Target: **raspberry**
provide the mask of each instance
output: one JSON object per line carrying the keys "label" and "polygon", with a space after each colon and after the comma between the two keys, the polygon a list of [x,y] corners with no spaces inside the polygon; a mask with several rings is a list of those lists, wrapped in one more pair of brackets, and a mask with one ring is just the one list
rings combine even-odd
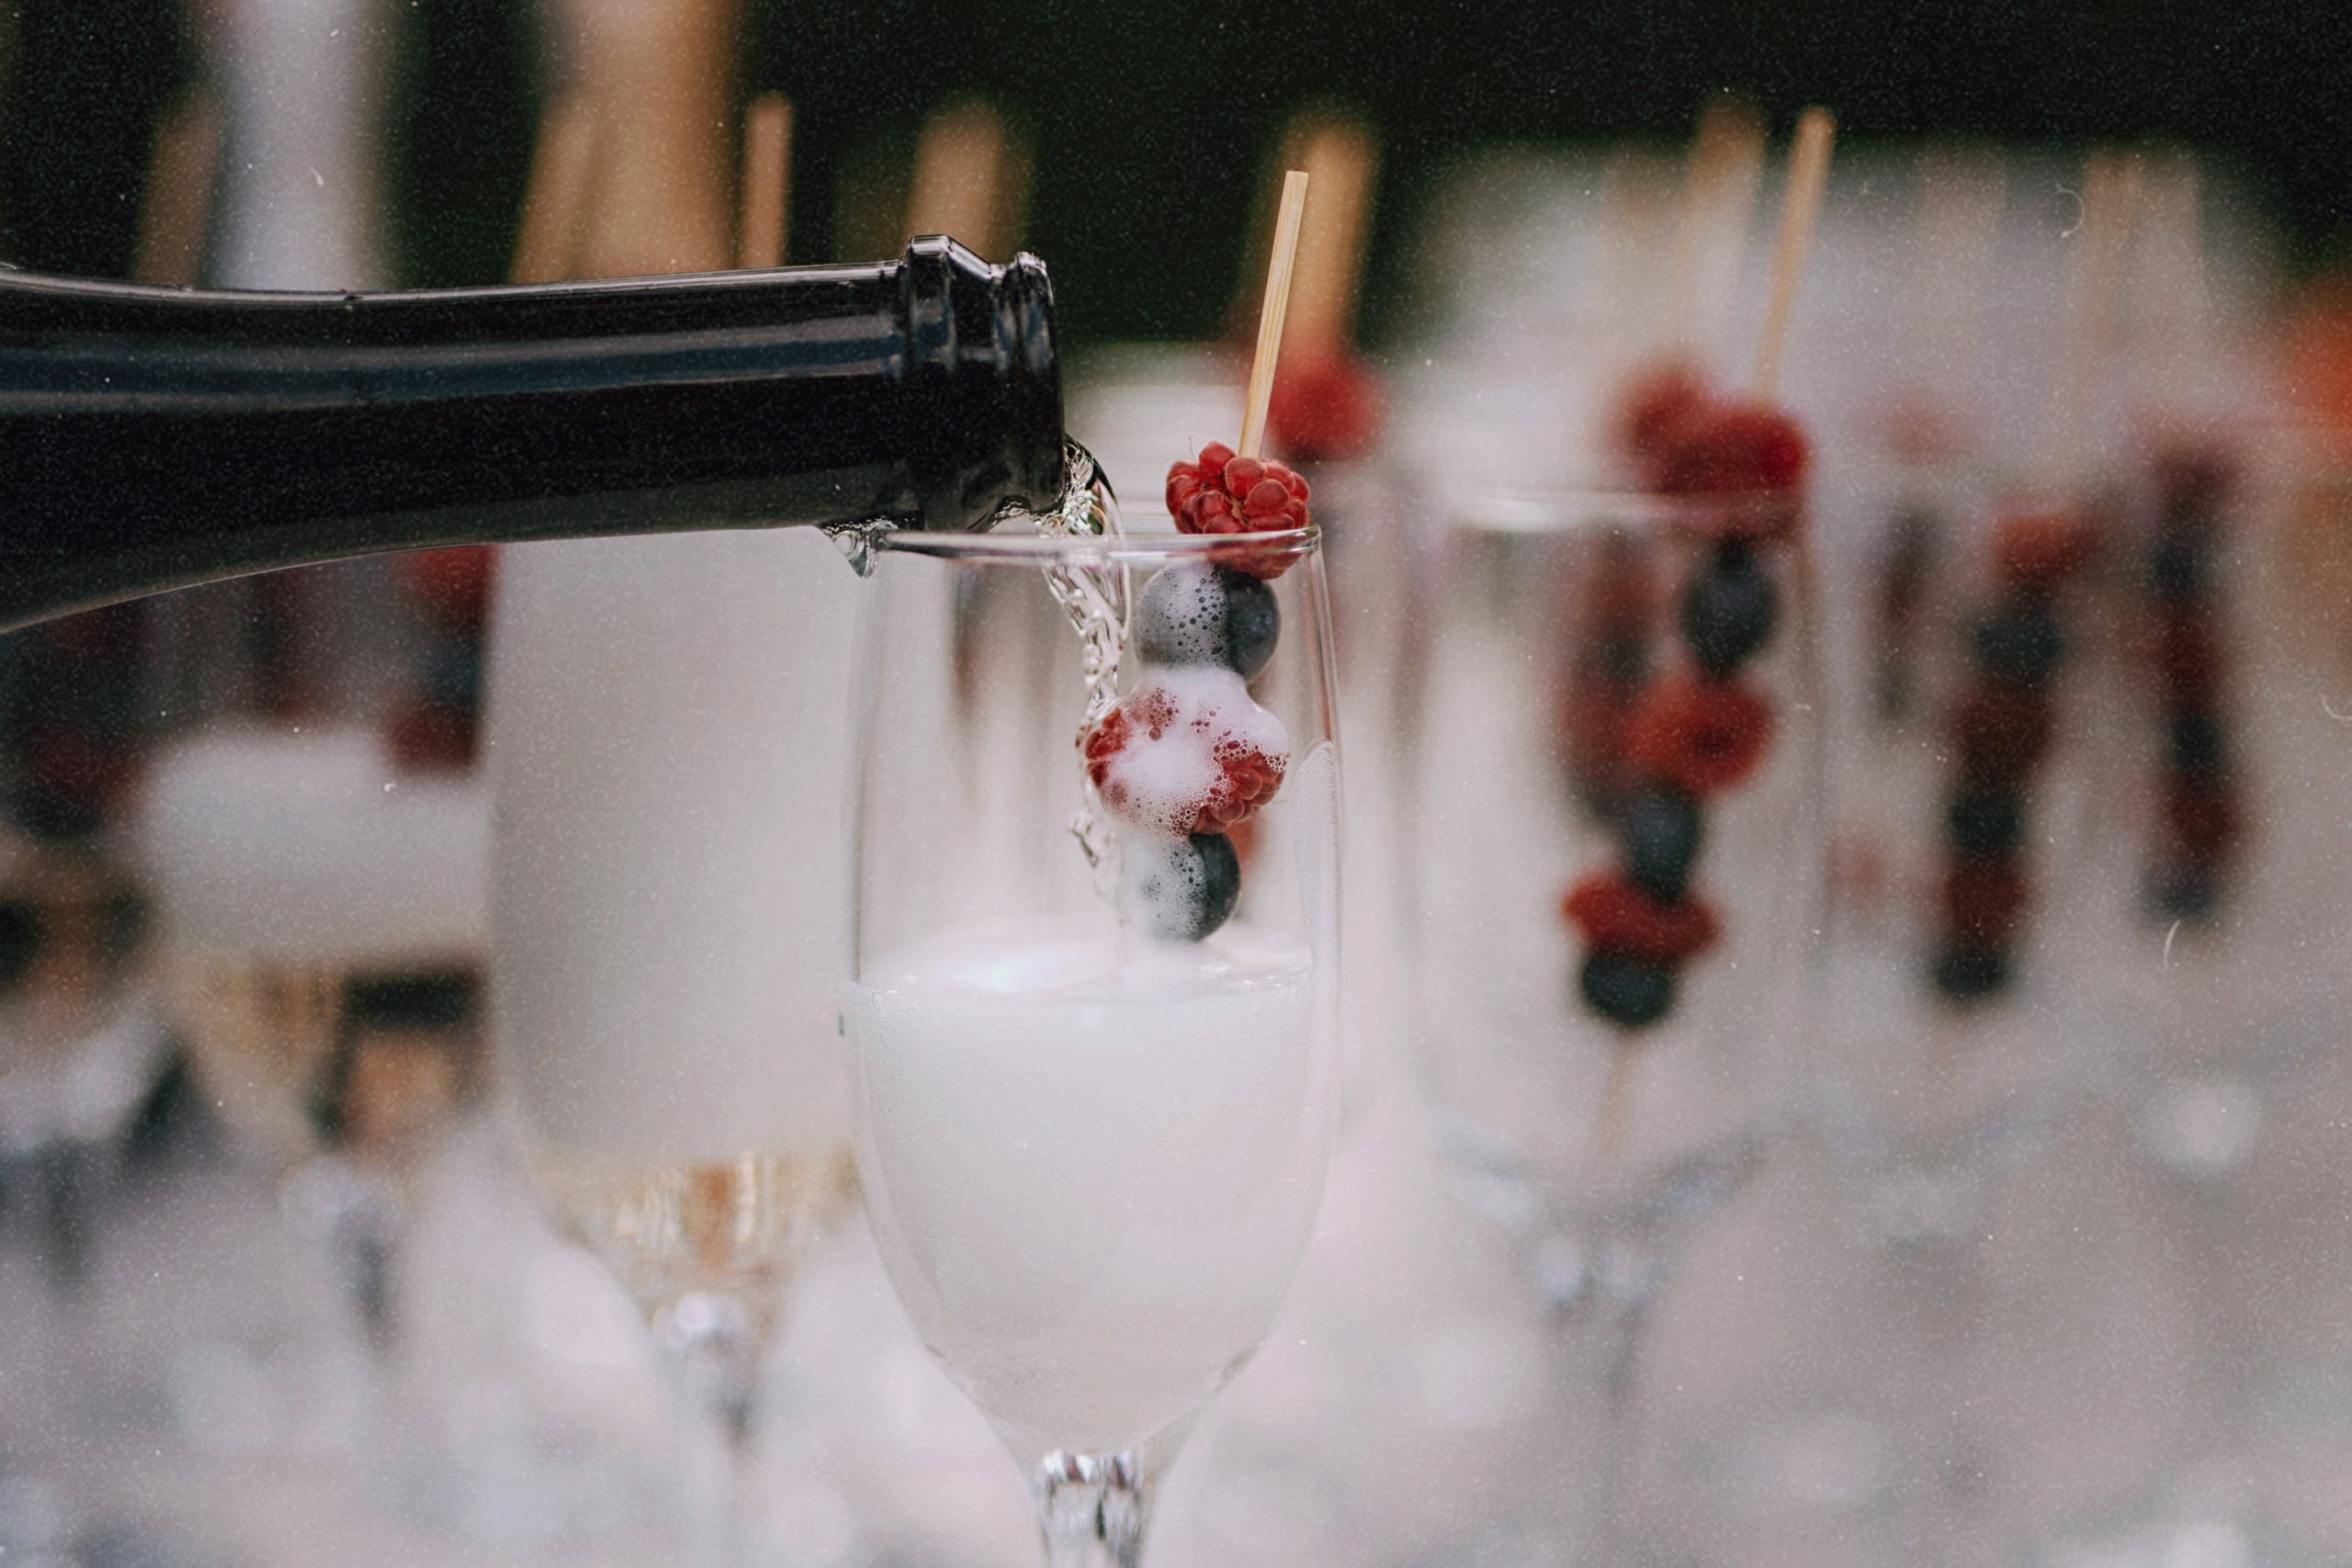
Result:
{"label": "raspberry", "polygon": [[409,597],[429,618],[445,626],[467,627],[480,625],[484,615],[497,562],[493,547],[473,546],[413,552],[401,558],[400,574]]}
{"label": "raspberry", "polygon": [[1997,525],[1995,545],[1996,565],[2004,582],[2021,592],[2040,593],[2053,591],[2086,565],[2097,540],[2086,521],[2076,513],[2060,513],[2005,516]]}
{"label": "raspberry", "polygon": [[[1220,443],[1211,443],[1193,462],[1171,465],[1165,491],[1168,507],[1180,530],[1188,534],[1233,535],[1296,529],[1307,526],[1309,491],[1305,479],[1279,460],[1238,457]],[[1215,561],[1266,581],[1282,575],[1294,558],[1287,553],[1238,548],[1213,556]]]}
{"label": "raspberry", "polygon": [[1964,782],[1986,786],[2011,786],[2032,771],[2045,753],[2052,736],[2052,709],[2046,697],[2038,691],[2001,682],[1984,682],[1973,687],[1960,701],[1951,722],[1960,750],[1960,770]]}
{"label": "raspberry", "polygon": [[2231,792],[2212,783],[2181,779],[2171,784],[2164,792],[2163,818],[2171,840],[2184,855],[2199,860],[2217,856],[2233,843],[2239,830],[2238,814]]}
{"label": "raspberry", "polygon": [[1608,871],[1586,876],[1563,897],[1562,908],[1566,919],[1581,931],[1592,951],[1621,953],[1656,963],[1678,963],[1707,949],[1718,939],[1720,922],[1705,901],[1689,897],[1670,905],[1656,901],[1623,874]]}
{"label": "raspberry", "polygon": [[1702,796],[1736,784],[1754,768],[1770,739],[1773,723],[1769,699],[1741,682],[1707,682],[1685,671],[1659,681],[1644,697],[1626,735],[1629,753],[1636,763],[1692,795]]}
{"label": "raspberry", "polygon": [[2005,950],[2022,922],[2029,897],[2024,875],[2012,860],[1963,861],[1950,867],[1941,888],[1947,924],[1954,947],[1974,951]]}
{"label": "raspberry", "polygon": [[1339,354],[1322,354],[1284,360],[1278,372],[1268,411],[1268,429],[1277,446],[1295,458],[1310,462],[1343,459],[1363,455],[1375,441],[1383,411],[1377,384],[1363,367]]}
{"label": "raspberry", "polygon": [[1668,495],[1713,495],[1794,490],[1804,479],[1810,451],[1803,431],[1790,416],[1767,405],[1736,402],[1704,403],[1674,423],[1651,458],[1653,489]]}
{"label": "raspberry", "polygon": [[1238,674],[1217,666],[1155,671],[1150,683],[1125,696],[1080,738],[1085,767],[1106,809],[1132,823],[1178,836],[1219,832],[1244,819],[1276,793],[1286,771],[1290,746],[1279,720],[1251,701]]}
{"label": "raspberry", "polygon": [[1619,448],[1637,459],[1653,460],[1667,448],[1675,432],[1709,400],[1703,381],[1689,365],[1670,361],[1642,371],[1623,393],[1615,434]]}
{"label": "raspberry", "polygon": [[2158,629],[2156,656],[2159,671],[2166,692],[2177,701],[2200,701],[2212,697],[2218,685],[2222,654],[2221,638],[2210,615],[2196,613],[2165,617]]}

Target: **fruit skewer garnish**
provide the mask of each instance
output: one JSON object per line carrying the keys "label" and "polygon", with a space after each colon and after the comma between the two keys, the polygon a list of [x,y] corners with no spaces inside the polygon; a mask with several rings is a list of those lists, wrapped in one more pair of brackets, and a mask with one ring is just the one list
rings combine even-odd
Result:
{"label": "fruit skewer garnish", "polygon": [[[1198,942],[1229,919],[1240,896],[1241,857],[1228,834],[1276,795],[1289,766],[1291,743],[1280,719],[1252,700],[1247,683],[1266,667],[1280,636],[1279,606],[1270,583],[1295,558],[1288,550],[1238,544],[1160,569],[1136,595],[1131,637],[1141,665],[1133,689],[1083,728],[1080,748],[1092,796],[1122,829],[1120,890],[1123,919],[1157,940]],[[1260,456],[1308,175],[1294,171],[1286,178],[1238,450],[1215,442],[1170,469],[1164,499],[1180,532],[1238,537],[1307,526],[1307,483],[1284,464]]]}
{"label": "fruit skewer garnish", "polygon": [[[1945,853],[1926,977],[1939,997],[1961,1007],[1984,1002],[2008,990],[2033,892],[2026,867],[2031,781],[2042,766],[2056,732],[2055,686],[2068,655],[2063,592],[2098,553],[2102,534],[2089,507],[2068,505],[2000,518],[1992,536],[1995,595],[1967,630],[1970,673],[1948,717],[1956,776],[1942,807],[1941,834]],[[2138,203],[2139,168],[2132,159],[2096,151],[2085,163],[2082,219],[2061,329],[2061,345],[2042,427],[2041,483],[2062,496],[2083,493],[2087,462],[2088,408],[2096,370],[2109,333],[2123,258]]]}
{"label": "fruit skewer garnish", "polygon": [[2215,914],[2237,846],[2241,812],[2227,723],[2217,559],[2236,471],[2227,454],[2210,448],[2177,445],[2159,452],[2155,460],[2155,515],[2146,565],[2154,679],[2165,741],[2160,771],[2157,832],[2144,892],[2151,913],[2161,919],[2203,922]]}
{"label": "fruit skewer garnish", "polygon": [[[1772,640],[1781,617],[1780,592],[1765,557],[1796,530],[1807,454],[1802,431],[1770,403],[1792,299],[1826,179],[1833,127],[1826,111],[1809,110],[1800,124],[1776,251],[1772,292],[1749,400],[1736,404],[1714,401],[1695,382],[1676,375],[1657,379],[1631,412],[1624,434],[1649,459],[1653,489],[1696,502],[1677,528],[1697,536],[1699,554],[1674,603],[1682,656],[1645,677],[1623,732],[1628,773],[1615,814],[1617,864],[1585,875],[1564,895],[1562,911],[1586,945],[1577,982],[1584,1005],[1630,1036],[1664,1020],[1675,1008],[1680,966],[1716,941],[1721,921],[1691,883],[1705,838],[1705,801],[1745,782],[1761,761],[1775,726],[1770,699],[1746,671]],[[1630,1088],[1630,1051],[1614,1055],[1600,1118],[1603,1148],[1621,1142]],[[1754,496],[1767,504],[1727,504]]]}
{"label": "fruit skewer garnish", "polygon": [[1939,993],[1960,1004],[1982,1000],[2007,988],[2031,893],[2025,865],[2030,782],[2045,758],[2054,728],[2053,687],[2067,653],[2057,604],[2062,592],[2090,559],[2096,537],[2086,519],[2064,512],[2003,518],[1994,542],[1999,593],[1969,631],[1971,673],[1950,716],[1957,774],[1944,816],[1947,861],[1940,886],[1941,929],[1929,975]]}

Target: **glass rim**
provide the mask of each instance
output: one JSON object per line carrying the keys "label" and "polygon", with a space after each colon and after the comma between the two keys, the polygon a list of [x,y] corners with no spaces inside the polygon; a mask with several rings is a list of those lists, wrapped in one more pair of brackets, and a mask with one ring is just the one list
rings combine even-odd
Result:
{"label": "glass rim", "polygon": [[1031,532],[987,531],[973,533],[891,530],[874,541],[876,553],[924,556],[944,560],[1049,566],[1066,564],[1147,567],[1197,560],[1224,565],[1239,561],[1295,563],[1319,552],[1320,526],[1311,524],[1303,528],[1240,534],[1184,534],[1170,528],[1109,535],[1046,535]]}

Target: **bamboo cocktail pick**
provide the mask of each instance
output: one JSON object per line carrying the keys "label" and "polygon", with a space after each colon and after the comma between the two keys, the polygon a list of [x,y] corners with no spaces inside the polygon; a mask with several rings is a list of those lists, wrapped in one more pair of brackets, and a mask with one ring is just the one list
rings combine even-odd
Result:
{"label": "bamboo cocktail pick", "polygon": [[1286,173],[1277,218],[1264,299],[1248,387],[1243,423],[1237,449],[1239,457],[1258,459],[1262,454],[1266,419],[1281,345],[1309,182],[1307,172],[1294,170]]}

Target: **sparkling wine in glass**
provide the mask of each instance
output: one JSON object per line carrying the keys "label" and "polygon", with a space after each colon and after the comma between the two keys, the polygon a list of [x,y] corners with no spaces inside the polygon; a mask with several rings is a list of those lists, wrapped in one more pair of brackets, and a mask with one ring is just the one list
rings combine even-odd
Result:
{"label": "sparkling wine in glass", "polygon": [[540,544],[513,549],[501,571],[488,719],[492,784],[492,1019],[499,1058],[520,1111],[536,1185],[559,1221],[608,1268],[646,1315],[663,1356],[740,1456],[752,1430],[759,1368],[794,1269],[848,1200],[853,1179],[838,1003],[853,579],[830,544],[806,530]]}
{"label": "sparkling wine in glass", "polygon": [[1154,1487],[1209,1400],[1249,1363],[1284,1297],[1317,1211],[1335,1109],[1337,787],[1328,623],[1317,536],[1036,535],[1017,521],[992,534],[929,540],[893,535],[876,552],[869,593],[856,814],[854,976],[847,999],[863,1191],[888,1270],[923,1342],[990,1420],[1031,1480],[1049,1562],[1134,1564],[1140,1557]]}

